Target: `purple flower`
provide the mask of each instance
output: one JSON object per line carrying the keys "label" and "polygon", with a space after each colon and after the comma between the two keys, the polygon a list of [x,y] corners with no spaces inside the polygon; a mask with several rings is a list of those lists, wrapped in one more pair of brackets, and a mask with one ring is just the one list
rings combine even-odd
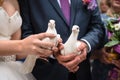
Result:
{"label": "purple flower", "polygon": [[117,80],[118,78],[118,72],[114,69],[116,68],[114,68],[110,70],[108,76],[107,80],[114,80],[112,79]]}
{"label": "purple flower", "polygon": [[108,34],[108,39],[110,39],[112,35],[112,34],[109,30],[107,34]]}
{"label": "purple flower", "polygon": [[89,3],[87,8],[91,10],[94,10],[97,6],[96,0],[91,0],[90,3]]}
{"label": "purple flower", "polygon": [[120,44],[117,45],[113,47],[114,51],[115,51],[120,54]]}

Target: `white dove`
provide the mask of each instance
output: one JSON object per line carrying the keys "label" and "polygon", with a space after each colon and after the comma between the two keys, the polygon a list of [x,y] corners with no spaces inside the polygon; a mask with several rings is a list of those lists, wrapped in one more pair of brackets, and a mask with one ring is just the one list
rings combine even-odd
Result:
{"label": "white dove", "polygon": [[58,35],[55,27],[55,21],[54,20],[50,20],[48,24],[48,29],[47,27],[46,33],[51,33],[56,35],[56,37],[51,39],[49,38],[45,38],[41,41],[49,42],[52,42],[56,44],[57,46],[57,38],[61,35]]}
{"label": "white dove", "polygon": [[78,36],[79,32],[79,27],[80,26],[74,25],[72,29],[72,32],[70,36],[66,42],[64,44],[64,49],[61,50],[61,54],[63,55],[67,55],[74,52],[74,53],[79,54],[81,53],[77,51],[77,47],[80,46],[81,43],[77,41]]}
{"label": "white dove", "polygon": [[[20,70],[20,72],[24,73],[24,74],[32,72],[33,69],[35,65],[36,59],[39,57],[35,55],[28,55]],[[61,36],[56,34],[58,33],[57,32],[55,28],[55,21],[54,20],[50,20],[48,24],[48,29],[47,27],[46,33],[51,33],[56,35],[56,37],[51,39],[49,38],[45,38],[41,41],[49,42],[52,42],[56,44],[57,47],[57,38]],[[51,49],[51,48],[50,47],[50,49]]]}

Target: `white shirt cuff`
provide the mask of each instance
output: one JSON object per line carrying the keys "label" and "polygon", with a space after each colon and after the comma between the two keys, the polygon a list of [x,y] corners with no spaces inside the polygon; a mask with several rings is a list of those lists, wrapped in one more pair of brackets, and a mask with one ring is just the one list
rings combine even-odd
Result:
{"label": "white shirt cuff", "polygon": [[88,45],[88,54],[91,50],[91,46],[90,43],[86,40],[84,39],[80,39],[83,41]]}

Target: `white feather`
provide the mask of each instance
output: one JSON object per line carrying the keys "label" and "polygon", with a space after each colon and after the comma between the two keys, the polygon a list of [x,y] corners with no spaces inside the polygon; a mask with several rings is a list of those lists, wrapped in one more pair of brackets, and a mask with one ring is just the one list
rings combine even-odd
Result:
{"label": "white feather", "polygon": [[36,61],[36,59],[39,57],[35,55],[28,55],[20,68],[20,70],[19,71],[24,74],[26,74],[31,73],[35,65]]}
{"label": "white feather", "polygon": [[[28,55],[25,61],[20,69],[20,73],[21,72],[25,74],[32,72],[33,69],[35,65],[36,59],[39,58],[35,55]],[[56,37],[51,39],[49,38],[45,38],[41,41],[49,42],[52,42],[56,44],[57,47],[57,37],[58,39],[59,35],[57,35],[57,32],[55,28],[55,21],[54,20],[50,20],[48,24],[48,29],[47,27],[46,33],[51,33],[56,35]],[[51,48],[50,47],[50,49],[51,49]]]}
{"label": "white feather", "polygon": [[74,53],[79,54],[81,53],[77,51],[78,45],[79,47],[81,43],[77,41],[78,36],[79,32],[79,26],[75,25],[74,25],[72,29],[72,32],[69,38],[68,39],[64,44],[64,49],[61,50],[61,54],[63,55],[67,55],[74,52]]}

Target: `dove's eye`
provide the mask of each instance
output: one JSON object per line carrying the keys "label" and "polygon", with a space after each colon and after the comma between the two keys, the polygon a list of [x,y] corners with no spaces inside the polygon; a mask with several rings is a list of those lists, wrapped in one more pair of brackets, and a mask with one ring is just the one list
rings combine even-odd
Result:
{"label": "dove's eye", "polygon": [[79,29],[78,27],[77,30]]}

